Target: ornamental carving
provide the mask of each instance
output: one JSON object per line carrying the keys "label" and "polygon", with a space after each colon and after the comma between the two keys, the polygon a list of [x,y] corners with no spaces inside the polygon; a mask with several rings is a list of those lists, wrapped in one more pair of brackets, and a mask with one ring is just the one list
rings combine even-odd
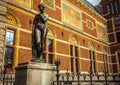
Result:
{"label": "ornamental carving", "polygon": [[55,9],[55,0],[43,0],[42,4],[43,2],[48,8]]}
{"label": "ornamental carving", "polygon": [[11,0],[11,2],[15,2],[15,3],[25,7],[31,8],[31,0]]}
{"label": "ornamental carving", "polygon": [[52,29],[48,27],[48,35],[51,36],[55,36],[53,30]]}
{"label": "ornamental carving", "polygon": [[97,34],[98,38],[106,41],[107,40],[107,36],[105,28],[97,24]]}
{"label": "ornamental carving", "polygon": [[62,19],[63,23],[70,25],[81,30],[82,30],[81,25],[81,21],[80,18],[81,20],[80,15],[81,15],[80,12],[74,9],[70,6],[65,3],[63,3],[63,8],[62,15]]}
{"label": "ornamental carving", "polygon": [[18,23],[18,22],[14,16],[12,14],[8,13],[7,14],[6,18],[7,20],[6,19],[7,23],[17,25]]}
{"label": "ornamental carving", "polygon": [[73,43],[78,44],[78,41],[76,37],[72,36],[71,38],[70,36],[70,42]]}

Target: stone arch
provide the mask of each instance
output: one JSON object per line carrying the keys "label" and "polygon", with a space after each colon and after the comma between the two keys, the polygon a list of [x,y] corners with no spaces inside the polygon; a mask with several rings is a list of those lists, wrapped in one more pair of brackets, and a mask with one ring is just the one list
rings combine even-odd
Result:
{"label": "stone arch", "polygon": [[103,47],[103,53],[107,54],[108,51],[106,47]]}
{"label": "stone arch", "polygon": [[69,38],[69,42],[76,44],[79,44],[80,43],[77,36],[72,34]]}
{"label": "stone arch", "polygon": [[88,45],[90,50],[95,50],[95,46],[93,42],[90,42],[89,45]]}
{"label": "stone arch", "polygon": [[19,20],[14,13],[13,13],[9,11],[8,10],[6,17],[6,21],[8,24],[19,25],[20,24]]}
{"label": "stone arch", "polygon": [[50,36],[54,36],[55,38],[56,35],[53,27],[49,25],[48,26],[48,34],[46,35]]}

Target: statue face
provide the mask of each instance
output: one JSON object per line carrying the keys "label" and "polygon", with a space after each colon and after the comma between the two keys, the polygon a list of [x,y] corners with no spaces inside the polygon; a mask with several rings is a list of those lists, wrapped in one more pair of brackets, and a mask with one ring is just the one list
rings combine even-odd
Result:
{"label": "statue face", "polygon": [[44,7],[40,6],[39,9],[41,11],[45,10],[44,9]]}
{"label": "statue face", "polygon": [[43,12],[45,8],[45,5],[44,4],[40,4],[38,7],[41,12]]}

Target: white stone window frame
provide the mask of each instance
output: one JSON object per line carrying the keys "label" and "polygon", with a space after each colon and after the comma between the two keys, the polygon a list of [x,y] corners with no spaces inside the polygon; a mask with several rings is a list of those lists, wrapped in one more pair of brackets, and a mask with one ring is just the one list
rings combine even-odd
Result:
{"label": "white stone window frame", "polygon": [[[49,63],[49,59],[48,56],[49,54],[53,55],[53,59],[52,57],[53,60],[52,60],[54,64],[54,60],[56,57],[56,52],[55,54],[56,50],[56,34],[54,30],[54,28],[49,25],[48,26],[48,30],[49,30],[46,41],[46,46],[46,50],[44,51],[46,59],[46,62]],[[51,53],[48,49],[48,45],[47,44],[48,44],[48,40],[52,40],[53,42],[52,41],[53,46],[52,48],[53,50]],[[50,35],[49,33],[50,31]]]}
{"label": "white stone window frame", "polygon": [[[71,68],[71,72],[73,70],[73,73],[75,73],[80,70],[80,57],[79,57],[79,46],[75,45],[71,43],[70,45],[70,48],[72,46],[72,53],[74,54],[71,56],[71,54],[70,54],[70,62],[71,62],[71,58],[73,60],[73,63],[72,63],[73,64],[73,67],[72,67],[72,64],[70,68]],[[77,54],[78,56],[76,56],[75,52],[76,53],[75,50],[77,48]],[[78,64],[78,67],[76,67],[76,64]],[[78,60],[78,62],[75,61]],[[74,68],[72,69],[72,68]]]}
{"label": "white stone window frame", "polygon": [[112,13],[113,15],[113,5],[111,4],[109,4],[108,7],[108,13],[111,14],[110,11],[110,7],[109,6],[111,6]]}
{"label": "white stone window frame", "polygon": [[[82,56],[80,55],[80,47],[79,47],[80,46],[80,43],[77,37],[78,36],[72,35],[69,37],[69,56],[70,56],[70,68],[72,73],[72,70],[73,70],[73,73],[76,73],[77,72],[77,70],[80,71],[81,67],[80,57]],[[71,65],[71,59],[73,59],[73,67],[72,67],[72,65]],[[71,38],[75,38],[76,39],[76,43],[75,40],[73,41],[71,40]],[[77,57],[75,53],[76,53],[75,49],[77,48]],[[76,63],[78,63],[78,67],[76,67]],[[71,46],[72,46],[72,51],[71,51]],[[71,55],[71,52],[72,52],[72,55]],[[78,62],[75,61],[78,60]],[[73,68],[73,69],[72,69]]]}

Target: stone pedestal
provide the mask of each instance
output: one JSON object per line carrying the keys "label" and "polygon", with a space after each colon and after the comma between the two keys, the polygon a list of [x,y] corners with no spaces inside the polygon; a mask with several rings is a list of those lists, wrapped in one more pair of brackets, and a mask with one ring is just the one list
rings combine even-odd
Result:
{"label": "stone pedestal", "polygon": [[30,63],[25,63],[21,64],[16,68],[15,81],[15,85],[52,85],[52,82],[55,76],[55,65],[51,65],[46,63],[42,63],[28,62]]}

